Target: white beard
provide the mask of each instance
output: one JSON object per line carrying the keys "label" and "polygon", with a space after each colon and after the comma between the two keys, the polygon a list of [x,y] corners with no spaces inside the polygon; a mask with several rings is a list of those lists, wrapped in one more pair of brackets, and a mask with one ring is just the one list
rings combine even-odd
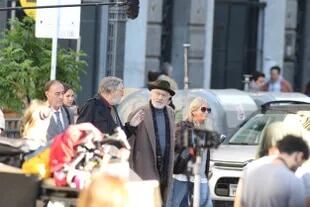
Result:
{"label": "white beard", "polygon": [[156,102],[153,102],[152,100],[152,104],[154,108],[158,109],[162,109],[167,105],[163,104],[160,104]]}
{"label": "white beard", "polygon": [[121,103],[121,96],[120,98],[116,98],[112,100],[112,105],[117,105]]}

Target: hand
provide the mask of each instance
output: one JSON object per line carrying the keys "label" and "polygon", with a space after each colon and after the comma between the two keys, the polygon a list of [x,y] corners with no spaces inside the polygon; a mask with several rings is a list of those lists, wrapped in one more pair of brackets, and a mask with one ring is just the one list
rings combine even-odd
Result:
{"label": "hand", "polygon": [[[82,123],[80,124],[72,125],[68,128],[68,132],[70,135],[71,139],[74,143],[75,145],[81,142],[85,139],[87,135],[91,135],[95,140],[102,140],[103,138],[103,134],[94,126],[90,123]],[[87,134],[84,134],[85,133]],[[82,136],[84,137],[81,137]]]}
{"label": "hand", "polygon": [[129,124],[134,127],[138,126],[143,120],[144,118],[144,112],[141,108],[132,118],[133,119],[131,119]]}

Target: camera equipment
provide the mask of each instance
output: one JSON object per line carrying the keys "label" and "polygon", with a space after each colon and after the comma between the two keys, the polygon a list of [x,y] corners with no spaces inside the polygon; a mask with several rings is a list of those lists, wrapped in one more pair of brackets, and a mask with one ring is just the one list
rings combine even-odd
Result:
{"label": "camera equipment", "polygon": [[[226,136],[218,133],[214,131],[210,131],[205,129],[194,128],[186,126],[183,130],[183,149],[189,152],[191,151],[195,152],[187,155],[189,155],[186,161],[187,163],[187,177],[194,176],[194,186],[192,194],[192,199],[189,200],[189,206],[194,207],[199,207],[200,203],[200,182],[201,180],[200,169],[203,164],[207,166],[205,172],[207,175],[209,170],[210,154],[210,148],[216,148],[225,141]],[[206,153],[207,158],[205,163],[202,163],[204,153]]]}
{"label": "camera equipment", "polygon": [[217,133],[217,132],[204,129],[192,128],[188,128],[188,127],[184,129],[183,136],[183,147],[203,148],[209,148],[207,149],[216,148],[225,141],[226,137],[225,135]]}

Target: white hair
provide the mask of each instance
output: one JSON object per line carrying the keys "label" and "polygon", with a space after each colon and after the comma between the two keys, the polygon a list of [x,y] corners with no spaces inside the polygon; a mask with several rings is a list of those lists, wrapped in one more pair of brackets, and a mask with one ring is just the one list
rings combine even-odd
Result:
{"label": "white hair", "polygon": [[111,76],[106,76],[108,77],[104,77],[100,82],[98,92],[101,93],[109,94],[116,90],[120,89],[120,85],[123,84],[123,80],[117,77]]}

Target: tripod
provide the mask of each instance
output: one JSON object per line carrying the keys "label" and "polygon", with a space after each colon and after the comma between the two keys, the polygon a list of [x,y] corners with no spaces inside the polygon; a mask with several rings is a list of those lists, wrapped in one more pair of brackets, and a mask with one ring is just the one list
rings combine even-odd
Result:
{"label": "tripod", "polygon": [[[202,162],[202,158],[204,150],[205,149],[202,148],[198,149],[198,150],[196,154],[195,161],[194,163],[192,160],[188,162],[188,167],[189,171],[187,171],[192,173],[190,174],[194,177],[193,188],[192,192],[189,194],[192,194],[191,198],[189,200],[189,206],[194,207],[199,207],[200,205],[200,190],[201,178],[200,171]],[[188,173],[188,181],[190,177],[190,176]]]}

